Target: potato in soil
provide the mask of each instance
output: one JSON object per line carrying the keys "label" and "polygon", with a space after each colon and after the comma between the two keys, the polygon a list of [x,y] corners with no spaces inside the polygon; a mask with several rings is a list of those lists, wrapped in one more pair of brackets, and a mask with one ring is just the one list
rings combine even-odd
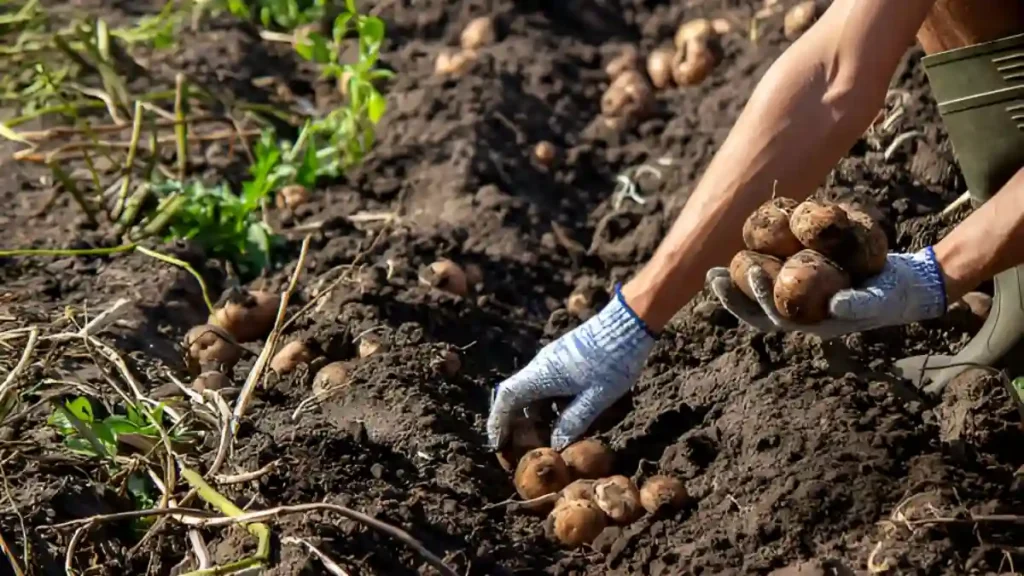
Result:
{"label": "potato in soil", "polygon": [[594,489],[597,480],[587,479],[579,479],[572,482],[561,491],[555,505],[557,506],[566,501],[575,500],[593,500],[595,493]]}
{"label": "potato in soil", "polygon": [[686,22],[679,27],[674,37],[674,43],[676,48],[680,50],[687,46],[688,42],[692,40],[705,41],[715,34],[715,27],[711,20],[704,18],[698,18]]}
{"label": "potato in soil", "polygon": [[685,55],[681,61],[677,58],[673,70],[673,79],[678,86],[693,86],[701,83],[710,75],[716,64],[716,58],[713,52],[704,40],[693,39],[686,44]]}
{"label": "potato in soil", "polygon": [[520,415],[512,418],[510,423],[508,440],[503,447],[498,450],[497,455],[498,460],[503,469],[510,472],[516,470],[518,463],[523,456],[530,451],[544,446],[544,439],[546,432],[538,421],[525,415]]}
{"label": "potato in soil", "polygon": [[742,293],[752,300],[756,300],[755,295],[748,281],[747,274],[751,267],[755,265],[763,269],[771,279],[773,284],[782,268],[783,262],[777,258],[748,250],[744,250],[737,253],[731,261],[729,269],[731,280]]}
{"label": "potato in soil", "polygon": [[209,323],[220,326],[233,336],[239,342],[248,342],[258,340],[267,336],[274,326],[280,302],[280,294],[264,291],[244,291],[231,294],[225,303],[210,316]]}
{"label": "potato in soil", "polygon": [[324,366],[316,373],[312,385],[313,394],[322,395],[330,391],[336,390],[348,384],[348,367],[346,362],[342,361],[335,361]]}
{"label": "potato in soil", "polygon": [[849,273],[855,283],[878,274],[883,270],[886,264],[889,246],[887,237],[881,225],[866,212],[845,205],[839,205],[846,212],[851,225],[851,229],[854,239],[854,246],[849,252],[838,254],[835,257],[843,269]]}
{"label": "potato in soil", "polygon": [[639,491],[630,479],[621,475],[616,475],[597,481],[594,486],[594,501],[598,506],[609,518],[618,523],[625,524],[633,521],[642,516],[643,512]]}
{"label": "potato in soil", "polygon": [[577,547],[591,542],[606,528],[607,520],[605,514],[594,502],[586,500],[569,500],[554,508],[551,513],[553,520],[553,532],[558,541],[567,547]]}
{"label": "potato in soil", "polygon": [[784,197],[776,197],[759,206],[745,221],[742,228],[742,237],[747,249],[763,254],[783,259],[790,257],[804,248],[791,229],[790,218],[793,211],[799,204],[796,200]]}
{"label": "potato in soil", "polygon": [[817,9],[815,0],[805,0],[792,7],[786,14],[784,18],[784,36],[789,40],[795,40],[812,26],[816,18],[817,13]]}
{"label": "potato in soil", "polygon": [[233,340],[226,330],[214,324],[203,324],[192,328],[185,334],[184,345],[186,349],[186,359],[188,367],[190,373],[198,374],[204,366],[215,365],[226,372],[234,367],[241,358],[242,349]]}
{"label": "potato in soil", "polygon": [[495,25],[492,17],[488,16],[480,16],[470,21],[463,30],[460,36],[460,44],[463,49],[474,50],[490,44],[494,43],[496,39],[496,34]]}
{"label": "potato in soil", "polygon": [[673,65],[675,57],[675,53],[671,48],[662,47],[654,50],[649,54],[647,61],[647,72],[654,87],[660,89],[668,87],[673,81]]}
{"label": "potato in soil", "polygon": [[448,259],[441,259],[422,269],[419,274],[420,283],[463,297],[467,296],[469,292],[469,284],[465,272],[459,265]]}
{"label": "potato in soil", "polygon": [[192,386],[193,390],[201,393],[205,390],[219,390],[230,387],[232,383],[228,377],[222,373],[217,371],[208,371],[201,374],[193,381]]}
{"label": "potato in soil", "polygon": [[525,501],[559,491],[570,483],[571,477],[568,468],[558,452],[548,447],[540,447],[527,452],[518,462],[514,476],[515,486],[518,493]]}
{"label": "potato in soil", "polygon": [[665,475],[657,475],[651,477],[644,483],[639,492],[641,504],[646,511],[653,514],[663,510],[676,510],[685,505],[689,497],[684,485],[680,480],[674,477]]}
{"label": "potato in soil", "polygon": [[565,448],[561,453],[562,458],[574,479],[596,479],[605,477],[611,473],[614,458],[614,454],[604,443],[599,440],[591,438],[578,441]]}
{"label": "potato in soil", "polygon": [[846,211],[840,205],[809,198],[794,208],[789,218],[790,228],[794,236],[804,247],[818,252],[830,258],[835,258],[840,254],[854,251],[857,247],[857,239],[853,225]]}
{"label": "potato in soil", "polygon": [[617,78],[626,71],[635,71],[639,69],[639,54],[636,48],[632,46],[627,46],[621,53],[614,58],[606,65],[605,70],[606,74],[613,80]]}
{"label": "potato in soil", "polygon": [[780,315],[799,324],[815,324],[828,318],[830,313],[830,300],[838,292],[851,286],[850,276],[833,261],[816,251],[805,249],[792,257],[785,262],[776,279],[773,294],[774,302]]}
{"label": "potato in soil", "polygon": [[642,73],[636,70],[627,70],[614,79],[603,95],[600,103],[602,115],[609,117],[615,117],[635,119],[646,117],[653,109],[655,101],[652,87]]}
{"label": "potato in soil", "polygon": [[309,363],[314,357],[313,353],[309,349],[305,342],[299,340],[295,340],[286,344],[275,354],[270,363],[271,370],[280,375],[284,375],[292,372],[301,364]]}

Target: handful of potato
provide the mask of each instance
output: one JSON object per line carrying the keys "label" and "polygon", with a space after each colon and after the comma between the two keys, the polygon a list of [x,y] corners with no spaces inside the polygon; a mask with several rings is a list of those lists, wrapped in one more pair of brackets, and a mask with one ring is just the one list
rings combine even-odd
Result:
{"label": "handful of potato", "polygon": [[743,226],[742,235],[746,249],[737,253],[732,260],[729,269],[732,282],[748,297],[756,299],[747,279],[747,270],[756,265],[763,269],[773,281],[773,300],[781,316],[796,323],[813,324],[829,318],[829,301],[837,293],[881,272],[885,266],[888,250],[888,239],[881,225],[864,212],[846,204],[809,199],[801,203],[789,198],[777,197],[763,204],[748,217]]}

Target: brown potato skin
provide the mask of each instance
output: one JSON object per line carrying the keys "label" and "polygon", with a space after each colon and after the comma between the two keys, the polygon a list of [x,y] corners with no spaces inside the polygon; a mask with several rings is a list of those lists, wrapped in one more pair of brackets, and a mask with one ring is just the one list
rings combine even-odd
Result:
{"label": "brown potato skin", "polygon": [[553,531],[556,538],[564,545],[570,547],[576,547],[592,542],[602,531],[606,527],[607,521],[605,515],[594,502],[586,500],[571,500],[564,503],[553,510],[551,514],[553,521]]}
{"label": "brown potato skin", "polygon": [[644,483],[639,492],[640,502],[644,509],[653,514],[663,509],[675,510],[681,508],[689,500],[689,495],[681,481],[676,478],[665,475],[657,475],[651,477]]}
{"label": "brown potato skin", "polygon": [[570,483],[571,477],[569,470],[561,456],[555,450],[545,447],[540,447],[527,452],[518,462],[515,473],[515,486],[518,493],[523,499],[527,500],[559,491]]}
{"label": "brown potato skin", "polygon": [[268,335],[272,329],[275,322],[281,295],[271,292],[254,290],[231,295],[222,307],[216,310],[210,317],[208,322],[219,326],[228,332],[239,342],[243,343],[258,340]]}
{"label": "brown potato skin", "polygon": [[621,475],[616,475],[597,481],[594,487],[594,501],[609,518],[618,523],[627,524],[639,518],[643,513],[643,509],[639,491],[630,479]]}
{"label": "brown potato skin", "polygon": [[613,452],[601,441],[592,438],[578,441],[570,445],[563,450],[561,455],[573,478],[574,479],[596,479],[605,477],[611,473],[614,456]]}
{"label": "brown potato skin", "polygon": [[804,248],[791,229],[790,216],[799,203],[794,199],[783,197],[776,197],[763,204],[748,217],[742,228],[742,235],[745,246],[750,250],[783,259],[790,257]]}
{"label": "brown potato skin", "polygon": [[688,41],[685,46],[685,56],[681,61],[677,60],[673,68],[673,79],[678,86],[693,86],[702,83],[711,73],[716,65],[716,57],[704,39],[695,38]]}
{"label": "brown potato skin", "polygon": [[647,72],[654,87],[658,89],[662,89],[668,87],[673,81],[673,75],[672,71],[675,54],[671,49],[662,47],[656,49],[649,54],[647,61]]}
{"label": "brown potato skin", "polygon": [[881,225],[866,212],[844,205],[839,205],[846,213],[851,225],[856,245],[850,252],[836,255],[836,259],[840,264],[851,276],[855,283],[879,274],[885,267],[889,248],[888,239]]}
{"label": "brown potato skin", "polygon": [[757,300],[747,280],[747,272],[754,265],[760,266],[772,279],[773,285],[783,266],[783,262],[777,258],[749,250],[744,250],[739,252],[733,257],[729,269],[731,280],[739,290],[752,300]]}
{"label": "brown potato skin", "polygon": [[854,252],[858,246],[855,228],[846,211],[839,205],[812,199],[808,199],[797,206],[790,216],[790,227],[793,234],[804,247],[818,252],[829,258],[835,259],[842,254]]}
{"label": "brown potato skin", "polygon": [[829,317],[829,304],[831,297],[841,290],[851,286],[850,276],[833,261],[816,251],[806,248],[786,261],[776,279],[773,291],[774,301],[780,315],[794,322],[802,324],[815,324]]}
{"label": "brown potato skin", "polygon": [[597,481],[590,479],[580,479],[572,482],[562,490],[558,500],[555,505],[556,507],[567,501],[576,500],[593,500],[595,494],[594,489]]}

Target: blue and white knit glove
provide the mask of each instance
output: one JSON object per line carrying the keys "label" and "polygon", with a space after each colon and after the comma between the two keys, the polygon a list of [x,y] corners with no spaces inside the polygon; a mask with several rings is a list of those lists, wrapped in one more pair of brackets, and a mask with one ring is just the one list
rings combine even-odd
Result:
{"label": "blue and white knit glove", "polygon": [[535,401],[547,398],[576,396],[556,421],[552,432],[551,447],[559,451],[584,433],[601,413],[626,394],[638,378],[655,343],[655,336],[627,304],[617,285],[613,298],[600,312],[576,328],[543,347],[533,360],[518,372],[498,385],[492,404],[487,425],[488,438],[492,448],[501,448],[508,439],[509,423],[514,412],[520,411]]}
{"label": "blue and white knit glove", "polygon": [[753,266],[748,272],[748,280],[757,302],[748,299],[732,282],[727,268],[712,268],[706,275],[707,286],[727,310],[742,321],[761,331],[800,331],[817,335],[825,340],[851,333],[865,331],[881,327],[901,325],[939,317],[945,313],[947,305],[944,280],[931,246],[915,253],[889,253],[884,270],[858,287],[841,291],[832,298],[830,304],[831,318],[814,325],[796,324],[780,316],[774,302],[771,278],[759,267]]}

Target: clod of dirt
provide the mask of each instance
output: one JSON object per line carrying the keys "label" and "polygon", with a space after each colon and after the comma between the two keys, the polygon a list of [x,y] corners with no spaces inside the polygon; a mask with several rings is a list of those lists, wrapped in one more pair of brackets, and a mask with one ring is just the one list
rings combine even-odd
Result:
{"label": "clod of dirt", "polygon": [[263,338],[269,334],[273,327],[280,302],[280,295],[265,291],[235,291],[229,297],[222,307],[218,309],[211,315],[209,323],[218,325],[223,328],[239,342],[249,342]]}
{"label": "clod of dirt", "polygon": [[496,454],[499,463],[505,471],[511,472],[515,470],[521,458],[527,453],[535,449],[545,447],[544,434],[538,421],[523,414],[515,417],[511,420],[509,430],[509,439],[503,447]]}
{"label": "clod of dirt", "polygon": [[220,372],[216,371],[208,371],[199,375],[192,383],[192,388],[197,392],[202,392],[205,390],[220,390],[232,386],[232,382],[227,376]]}
{"label": "clod of dirt", "polygon": [[470,71],[478,60],[478,56],[476,52],[472,50],[449,51],[445,50],[438,54],[435,64],[435,74],[442,75],[460,76]]}
{"label": "clod of dirt", "polygon": [[691,39],[685,46],[685,57],[674,65],[673,72],[673,79],[678,86],[692,86],[700,84],[710,75],[716,64],[716,57],[707,42],[701,39]]}
{"label": "clod of dirt", "polygon": [[602,511],[594,502],[586,500],[572,500],[566,501],[551,512],[553,523],[553,532],[558,541],[568,547],[576,547],[591,543],[606,527],[607,521],[605,515]]}
{"label": "clod of dirt", "polygon": [[849,274],[840,268],[837,264],[820,253],[806,248],[786,261],[776,278],[773,293],[774,301],[780,315],[797,323],[812,324],[825,320],[830,314],[830,300],[838,291],[851,287],[851,279]]}
{"label": "clod of dirt", "polygon": [[614,452],[599,440],[591,438],[572,443],[560,453],[573,479],[595,479],[602,478],[611,473],[614,460]]}
{"label": "clod of dirt", "polygon": [[641,504],[647,512],[653,514],[665,510],[678,510],[687,503],[689,496],[682,482],[675,477],[664,475],[656,475],[648,479],[640,489],[639,494]]}
{"label": "clod of dirt", "polygon": [[476,287],[482,284],[484,279],[483,269],[479,265],[472,263],[465,265],[464,270],[468,287]]}
{"label": "clod of dirt", "polygon": [[800,36],[809,29],[814,22],[817,16],[817,9],[815,0],[807,0],[792,7],[786,14],[784,18],[784,36],[789,40],[794,40]]}
{"label": "clod of dirt", "polygon": [[277,194],[275,200],[276,206],[280,209],[286,209],[293,210],[309,201],[310,194],[307,188],[300,184],[291,184],[280,189]]}
{"label": "clod of dirt", "polygon": [[365,358],[387,351],[387,345],[379,338],[373,335],[366,335],[359,339],[358,350],[358,354],[360,358]]}
{"label": "clod of dirt", "polygon": [[653,109],[655,102],[653,89],[644,76],[638,70],[627,70],[614,79],[602,97],[601,104],[601,112],[603,116],[631,120],[645,118]]}
{"label": "clod of dirt", "polygon": [[184,345],[187,351],[186,362],[190,373],[197,374],[204,366],[215,366],[224,371],[230,371],[241,358],[242,350],[234,341],[231,335],[221,327],[213,324],[203,324],[192,328],[185,334]]}
{"label": "clod of dirt", "polygon": [[750,268],[755,265],[762,268],[772,280],[773,285],[784,263],[777,258],[749,250],[744,250],[737,253],[733,258],[729,266],[730,278],[739,290],[752,300],[756,299],[747,279],[747,274]]}
{"label": "clod of dirt", "polygon": [[716,35],[726,35],[732,32],[733,26],[731,21],[725,18],[716,18],[711,21],[711,26]]}
{"label": "clod of dirt", "polygon": [[605,68],[606,73],[613,81],[627,71],[637,71],[639,68],[639,53],[635,47],[631,46],[627,46],[622,52],[608,63]]}
{"label": "clod of dirt", "polygon": [[673,81],[673,62],[675,58],[675,51],[666,47],[662,47],[654,50],[649,54],[647,61],[647,72],[654,87],[658,89],[662,89],[668,87]]}
{"label": "clod of dirt", "polygon": [[596,481],[594,487],[594,496],[593,500],[604,513],[615,522],[626,525],[642,516],[644,508],[642,506],[639,491],[630,479],[620,474]]}
{"label": "clod of dirt", "polygon": [[314,355],[305,342],[300,340],[296,340],[286,344],[275,354],[270,363],[271,370],[280,375],[284,375],[292,372],[301,364],[307,364],[314,359]]}
{"label": "clod of dirt", "polygon": [[[540,447],[527,452],[517,463],[514,480],[517,493],[525,500],[531,499],[557,492],[569,484],[571,477],[569,470],[561,456],[553,449],[546,447]],[[530,508],[536,509],[539,505]]]}
{"label": "clod of dirt", "polygon": [[489,16],[481,16],[471,20],[463,30],[460,36],[460,44],[464,50],[474,50],[494,43],[496,39],[496,30],[493,18]]}
{"label": "clod of dirt", "polygon": [[688,44],[693,40],[705,42],[716,33],[711,20],[704,18],[698,18],[684,23],[678,28],[674,38],[674,44],[677,50],[688,49]]}
{"label": "clod of dirt", "polygon": [[465,271],[459,265],[448,259],[441,259],[421,269],[419,276],[420,283],[463,297],[467,296],[469,292],[469,285]]}
{"label": "clod of dirt", "polygon": [[553,165],[557,159],[558,151],[557,147],[552,143],[548,141],[541,141],[536,144],[533,150],[533,159],[542,166],[549,167]]}
{"label": "clod of dirt", "polygon": [[346,362],[342,361],[336,361],[323,366],[316,374],[313,381],[312,387],[314,394],[319,396],[338,389],[348,384],[348,367]]}
{"label": "clod of dirt", "polygon": [[435,366],[437,370],[446,376],[450,377],[454,376],[460,372],[462,367],[462,363],[461,358],[458,353],[452,350],[446,350],[436,362]]}
{"label": "clod of dirt", "polygon": [[790,216],[800,203],[793,199],[785,197],[775,197],[758,207],[745,221],[742,228],[742,235],[744,243],[749,250],[783,259],[790,257],[804,248],[800,241],[793,233],[790,223]]}

